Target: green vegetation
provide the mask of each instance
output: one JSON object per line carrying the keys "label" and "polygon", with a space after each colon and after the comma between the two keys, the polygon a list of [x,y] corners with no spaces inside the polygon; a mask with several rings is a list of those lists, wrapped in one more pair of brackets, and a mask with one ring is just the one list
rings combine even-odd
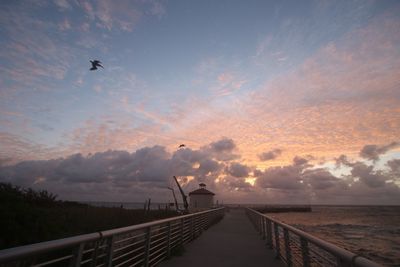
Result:
{"label": "green vegetation", "polygon": [[57,196],[45,191],[35,191],[31,189],[24,189],[10,184],[0,183],[0,249],[2,249],[61,238],[104,230],[127,226],[178,215],[175,211],[167,210],[153,210],[146,212],[142,209],[138,210],[130,210],[118,208],[93,207],[86,204],[68,201],[55,200]]}

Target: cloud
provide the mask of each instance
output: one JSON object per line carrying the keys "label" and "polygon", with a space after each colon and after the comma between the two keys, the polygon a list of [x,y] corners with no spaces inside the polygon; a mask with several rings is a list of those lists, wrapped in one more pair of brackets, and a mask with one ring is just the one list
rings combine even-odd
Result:
{"label": "cloud", "polygon": [[216,142],[212,142],[209,146],[204,148],[204,150],[208,151],[210,153],[214,154],[218,160],[227,161],[239,158],[240,157],[239,155],[234,153],[236,149],[236,145],[234,141],[232,139],[224,137],[225,138],[223,138]]}
{"label": "cloud", "polygon": [[211,86],[210,87],[211,92],[212,91],[215,96],[226,96],[231,95],[238,90],[242,88],[242,87],[246,82],[247,81],[239,76],[241,75],[234,75],[233,73],[229,72],[223,72],[217,76],[216,83]]}
{"label": "cloud", "polygon": [[[273,136],[275,142],[289,153],[284,154],[289,157],[296,153],[300,154],[302,150],[315,155],[313,147],[320,153],[331,156],[340,153],[354,153],[360,146],[372,141],[382,143],[396,138],[396,133],[400,128],[398,106],[398,83],[395,77],[400,74],[400,63],[397,50],[399,22],[398,18],[392,13],[373,18],[365,27],[350,31],[341,38],[324,46],[307,59],[297,68],[268,80],[258,92],[251,93],[248,102],[242,106],[242,112],[246,112],[249,119],[264,127],[251,127],[252,131],[256,130],[259,136]],[[386,66],[385,71],[381,66]]]}
{"label": "cloud", "polygon": [[150,11],[151,14],[158,17],[160,20],[166,14],[166,10],[163,4],[159,2],[155,1],[153,1]]}
{"label": "cloud", "polygon": [[302,178],[303,166],[299,165],[288,165],[286,166],[270,167],[263,172],[261,171],[256,172],[257,177],[256,181],[256,185],[262,188],[268,188],[286,190],[298,190],[305,187],[301,182]]}
{"label": "cloud", "polygon": [[262,190],[268,194],[278,198],[282,198],[286,201],[292,203],[329,203],[344,204],[355,203],[359,204],[386,203],[395,203],[399,198],[400,189],[398,185],[400,181],[398,177],[397,168],[397,159],[389,161],[387,165],[391,168],[389,171],[382,169],[375,169],[375,165],[368,165],[359,161],[349,162],[346,155],[342,155],[334,160],[340,164],[344,164],[350,168],[350,173],[339,176],[335,175],[326,167],[316,167],[307,164],[305,160],[299,157],[294,158],[292,165],[273,167],[268,168],[264,171],[257,170],[253,172],[256,178],[254,190]]}
{"label": "cloud", "polygon": [[[37,160],[23,161],[11,166],[4,157],[4,165],[0,166],[0,181],[9,182],[22,186],[48,190],[66,199],[114,201],[140,201],[149,197],[158,201],[166,201],[169,195],[166,186],[174,186],[172,175],[177,176],[186,193],[196,189],[199,182],[206,182],[207,188],[217,194],[218,199],[229,199],[237,201],[263,201],[287,203],[306,203],[310,201],[317,203],[348,203],[390,203],[390,195],[394,200],[400,188],[395,184],[398,179],[398,159],[392,159],[387,164],[391,170],[374,169],[375,166],[356,161],[352,164],[350,174],[339,177],[332,174],[329,169],[310,165],[307,158],[294,157],[291,165],[270,167],[263,171],[255,170],[243,163],[238,162],[234,159],[228,160],[218,155],[233,151],[236,147],[232,139],[224,138],[197,149],[185,148],[169,152],[165,147],[160,145],[144,147],[132,152],[120,150],[109,150],[86,155],[78,153],[49,160]],[[254,187],[246,180],[252,174],[255,179]]]}
{"label": "cloud", "polygon": [[296,155],[293,159],[293,165],[296,166],[302,166],[306,165],[309,161],[310,157],[306,158],[301,157],[297,156]]}
{"label": "cloud", "polygon": [[152,16],[155,16],[160,19],[166,14],[166,10],[163,4],[158,1],[152,1],[134,2],[126,0],[111,3],[105,0],[101,0],[92,2],[90,1],[82,0],[78,3],[86,15],[97,27],[111,31],[114,29],[130,32],[134,29],[144,15],[144,14],[148,14]]}
{"label": "cloud", "polygon": [[399,146],[400,144],[397,142],[396,142],[389,143],[391,144],[381,146],[375,145],[365,145],[360,152],[360,156],[363,158],[371,160],[376,161],[378,160],[380,155],[384,154],[390,150],[391,150]]}
{"label": "cloud", "polygon": [[387,179],[389,181],[389,177],[385,175],[382,171],[373,171],[374,167],[373,166],[369,166],[363,163],[359,162],[358,162],[353,165],[351,172],[351,173],[353,177],[357,177],[358,178],[364,183],[368,186],[373,188],[380,187],[384,186]]}
{"label": "cloud", "polygon": [[259,159],[263,161],[265,161],[272,160],[276,158],[280,155],[281,155],[282,151],[281,149],[276,149],[266,152],[263,153],[259,155]]}
{"label": "cloud", "polygon": [[9,133],[5,132],[0,132],[0,145],[2,149],[0,151],[0,159],[2,159],[3,163],[12,164],[31,158],[42,159],[54,158],[61,153],[53,148],[32,141],[32,140],[24,138],[19,135]]}
{"label": "cloud", "polygon": [[337,158],[335,158],[335,164],[338,169],[341,165],[349,166],[352,166],[352,163],[351,163],[346,155],[342,155]]}
{"label": "cloud", "polygon": [[325,169],[321,168],[317,168],[317,169],[306,170],[302,175],[302,179],[303,179],[312,186],[313,189],[318,190],[324,190],[337,186],[337,184],[341,182],[342,180],[338,178],[333,175],[328,171]]}
{"label": "cloud", "polygon": [[[79,188],[93,188],[93,184],[100,184],[96,187],[108,187],[109,192],[121,190],[118,188],[132,188],[133,192],[139,190],[142,194],[148,190],[161,190],[171,185],[171,179],[173,175],[180,177],[193,177],[194,179],[187,179],[184,188],[189,191],[197,187],[197,183],[205,182],[209,188],[216,189],[214,180],[229,166],[229,162],[219,161],[219,154],[225,154],[233,149],[232,144],[225,138],[197,150],[192,150],[188,148],[178,150],[173,153],[168,152],[164,146],[143,147],[131,153],[119,150],[110,150],[84,155],[80,153],[73,154],[66,157],[48,160],[39,160],[23,161],[14,165],[0,166],[0,181],[9,182],[26,187],[34,187],[50,189],[64,198],[69,195],[63,195],[62,188],[76,188],[79,184]],[[102,196],[100,191],[97,198]]]}
{"label": "cloud", "polygon": [[232,162],[226,169],[226,172],[231,175],[238,178],[241,177],[241,178],[246,177],[248,177],[251,170],[248,166],[236,162]]}
{"label": "cloud", "polygon": [[243,193],[250,193],[254,191],[252,185],[244,180],[243,178],[238,177],[234,177],[227,175],[220,181],[219,185],[224,187],[224,190],[229,192],[230,194],[239,192]]}
{"label": "cloud", "polygon": [[68,0],[55,0],[54,3],[60,10],[65,11],[63,10],[68,10],[72,9],[72,7]]}
{"label": "cloud", "polygon": [[62,31],[70,30],[71,29],[71,25],[69,20],[65,18],[60,24],[59,22],[58,28]]}
{"label": "cloud", "polygon": [[387,162],[387,164],[390,168],[393,173],[395,173],[400,174],[400,159],[392,159]]}
{"label": "cloud", "polygon": [[46,91],[61,87],[59,82],[65,79],[72,63],[75,59],[74,54],[82,54],[82,51],[78,51],[72,46],[66,43],[62,36],[64,31],[72,28],[69,18],[63,16],[62,22],[44,18],[36,14],[42,7],[14,3],[13,5],[5,6],[0,12],[1,21],[6,39],[4,45],[4,49],[0,49],[0,57],[8,63],[0,67],[0,73],[6,75],[8,83],[19,90],[23,90],[30,92],[37,90]]}
{"label": "cloud", "polygon": [[233,151],[236,147],[236,146],[233,140],[225,137],[220,140],[216,142],[213,142],[210,144],[210,148],[218,153],[229,153]]}

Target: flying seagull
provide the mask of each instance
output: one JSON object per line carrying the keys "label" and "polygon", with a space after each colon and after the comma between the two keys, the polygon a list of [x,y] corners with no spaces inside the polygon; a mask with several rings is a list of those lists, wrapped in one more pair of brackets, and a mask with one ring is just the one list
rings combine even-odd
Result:
{"label": "flying seagull", "polygon": [[185,144],[182,144],[178,146],[180,147],[178,148],[185,147]]}
{"label": "flying seagull", "polygon": [[96,70],[97,70],[97,67],[105,68],[100,64],[102,63],[98,60],[92,60],[94,61],[90,61],[92,65],[92,68],[90,69],[91,71]]}

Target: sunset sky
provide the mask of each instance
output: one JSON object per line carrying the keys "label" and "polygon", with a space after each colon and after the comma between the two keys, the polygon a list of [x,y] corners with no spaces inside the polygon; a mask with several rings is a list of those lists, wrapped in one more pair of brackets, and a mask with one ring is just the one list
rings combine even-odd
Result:
{"label": "sunset sky", "polygon": [[[0,181],[26,187],[50,190],[62,199],[92,201],[144,201],[147,197],[159,202],[172,201],[171,192],[165,188],[172,185],[172,175],[179,176],[186,192],[196,189],[204,181],[220,202],[230,203],[367,204],[400,204],[400,2],[395,0],[335,1],[174,1],[140,0],[136,1],[36,0],[32,1],[0,1]],[[90,72],[90,61],[98,58],[105,68]]]}

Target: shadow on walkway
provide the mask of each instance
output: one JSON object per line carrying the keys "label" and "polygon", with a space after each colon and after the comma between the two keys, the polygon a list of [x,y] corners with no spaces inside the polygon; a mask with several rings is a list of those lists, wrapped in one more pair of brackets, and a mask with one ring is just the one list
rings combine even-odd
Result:
{"label": "shadow on walkway", "polygon": [[185,267],[189,266],[193,267],[202,266],[211,267],[215,266],[222,267],[237,267],[285,266],[282,262],[275,259],[273,252],[266,247],[264,240],[262,240],[245,214],[244,209],[233,209],[225,213],[225,217],[222,221],[203,232],[201,236],[189,244],[185,245],[185,251],[183,255],[179,257],[173,257],[169,260],[163,262],[158,266],[165,267]]}

